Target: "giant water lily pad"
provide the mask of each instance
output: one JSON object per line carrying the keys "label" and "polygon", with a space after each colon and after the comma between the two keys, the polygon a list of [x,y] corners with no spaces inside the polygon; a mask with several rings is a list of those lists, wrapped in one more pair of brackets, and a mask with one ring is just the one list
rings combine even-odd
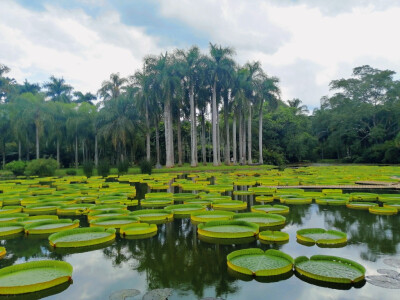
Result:
{"label": "giant water lily pad", "polygon": [[167,222],[173,220],[173,214],[171,211],[163,209],[147,209],[143,210],[138,210],[131,213],[130,215],[135,216],[139,218],[141,222],[156,223],[163,222]]}
{"label": "giant water lily pad", "polygon": [[257,224],[261,227],[273,227],[285,224],[286,220],[285,216],[274,214],[267,214],[259,212],[254,212],[256,213],[242,213],[234,215],[233,218],[235,220],[240,220]]}
{"label": "giant water lily pad", "polygon": [[400,275],[398,272],[391,270],[382,269],[378,269],[377,272],[382,275],[372,275],[366,276],[366,278],[367,282],[373,285],[389,289],[400,289]]}
{"label": "giant water lily pad", "polygon": [[285,232],[267,230],[265,231],[260,232],[258,236],[260,241],[269,242],[276,242],[280,243],[287,242],[289,239],[289,234]]}
{"label": "giant water lily pad", "polygon": [[191,220],[196,223],[201,223],[206,222],[219,220],[219,221],[232,219],[232,218],[235,213],[230,211],[223,211],[219,210],[217,211],[206,211],[198,212],[191,214]]}
{"label": "giant water lily pad", "polygon": [[157,225],[153,224],[143,223],[136,223],[128,225],[127,225],[120,228],[120,235],[124,237],[127,236],[136,236],[152,234],[157,232]]}
{"label": "giant water lily pad", "polygon": [[0,223],[0,237],[14,235],[16,234],[24,231],[24,224],[16,222],[4,222]]}
{"label": "giant water lily pad", "polygon": [[378,205],[377,203],[367,202],[348,202],[346,205],[348,208],[362,210],[369,210],[369,208],[373,207],[377,207]]}
{"label": "giant water lily pad", "polygon": [[148,292],[143,296],[142,300],[164,300],[168,299],[168,297],[172,295],[173,289],[165,288],[163,289],[158,289],[152,290]]}
{"label": "giant water lily pad", "polygon": [[320,245],[324,245],[343,244],[347,242],[347,235],[343,232],[332,230],[327,230],[320,228],[308,228],[306,229],[302,229],[297,231],[297,238],[300,242],[316,244]]}
{"label": "giant water lily pad", "polygon": [[126,216],[106,217],[105,217],[97,219],[90,221],[90,227],[95,227],[114,228],[118,229],[123,226],[128,225],[139,222],[139,218],[134,216],[128,216],[130,215]]}
{"label": "giant water lily pad", "polygon": [[125,300],[125,299],[134,297],[140,294],[140,291],[135,289],[124,289],[122,290],[116,291],[112,293],[109,297],[109,300]]}
{"label": "giant water lily pad", "polygon": [[54,220],[48,220],[37,222],[32,223],[25,225],[25,233],[28,234],[48,234],[58,232],[64,230],[71,229],[79,227],[79,220],[75,220],[73,221],[69,219],[58,219]]}
{"label": "giant water lily pad", "polygon": [[386,265],[397,268],[400,268],[400,259],[392,258],[386,258],[388,259],[384,259],[383,261]]}
{"label": "giant water lily pad", "polygon": [[50,235],[48,238],[51,246],[59,248],[69,248],[84,247],[106,243],[115,239],[115,234],[116,230],[112,228],[89,227],[91,228],[78,228],[70,230],[66,230],[61,232]]}
{"label": "giant water lily pad", "polygon": [[247,202],[245,202],[238,200],[217,200],[212,203],[212,208],[215,210],[230,210],[234,211],[239,210],[243,210],[247,209]]}
{"label": "giant water lily pad", "polygon": [[205,206],[198,204],[179,204],[177,205],[171,205],[164,208],[174,213],[174,217],[190,217],[191,214],[195,212],[204,211],[206,210]]}
{"label": "giant water lily pad", "polygon": [[259,227],[257,224],[251,223],[245,221],[237,220],[230,220],[226,221],[212,221],[198,225],[198,231],[199,235],[215,238],[242,238],[256,236],[259,231]]}
{"label": "giant water lily pad", "polygon": [[255,205],[251,207],[251,211],[254,212],[261,212],[277,214],[285,214],[289,213],[289,208],[288,206],[280,205]]}
{"label": "giant water lily pad", "polygon": [[227,257],[227,263],[229,268],[240,273],[257,276],[273,276],[286,273],[292,270],[293,264],[293,258],[286,254],[280,251],[272,249],[265,251],[255,248],[232,251]]}
{"label": "giant water lily pad", "polygon": [[46,289],[66,282],[70,280],[72,275],[72,267],[69,263],[61,261],[46,260],[42,261],[34,261],[11,266],[0,269],[0,294],[4,295],[7,294],[17,294],[28,293]]}
{"label": "giant water lily pad", "polygon": [[302,275],[312,279],[328,282],[347,284],[355,283],[363,280],[365,276],[365,268],[361,265],[351,260],[339,257],[322,255],[313,255],[310,259],[304,256],[301,256],[295,259],[295,270]]}
{"label": "giant water lily pad", "polygon": [[370,207],[369,210],[370,213],[380,215],[393,215],[397,214],[398,211],[397,208],[393,207],[381,207],[375,206],[377,207]]}
{"label": "giant water lily pad", "polygon": [[6,249],[4,247],[0,247],[0,258],[3,258],[6,254]]}
{"label": "giant water lily pad", "polygon": [[171,198],[163,199],[151,198],[141,199],[140,205],[143,207],[164,207],[170,205],[174,203],[174,200]]}

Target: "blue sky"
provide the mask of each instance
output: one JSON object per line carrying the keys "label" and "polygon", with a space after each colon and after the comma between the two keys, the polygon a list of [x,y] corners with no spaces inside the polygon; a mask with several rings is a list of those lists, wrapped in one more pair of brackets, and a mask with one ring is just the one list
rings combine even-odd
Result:
{"label": "blue sky", "polygon": [[22,82],[25,78],[33,82],[43,83],[52,75],[63,77],[78,90],[95,92],[112,72],[120,72],[122,76],[128,76],[140,67],[144,56],[150,54],[157,54],[177,48],[187,48],[196,43],[206,54],[210,42],[232,47],[236,50],[235,59],[240,63],[259,60],[267,74],[279,77],[283,100],[299,98],[312,109],[319,106],[320,97],[329,94],[329,82],[334,79],[350,76],[353,68],[365,64],[378,68],[398,71],[400,67],[400,46],[395,37],[396,29],[400,27],[400,0],[339,0],[331,1],[309,0],[204,0],[200,1],[192,0],[79,0],[0,0],[0,62],[12,68],[11,76]]}

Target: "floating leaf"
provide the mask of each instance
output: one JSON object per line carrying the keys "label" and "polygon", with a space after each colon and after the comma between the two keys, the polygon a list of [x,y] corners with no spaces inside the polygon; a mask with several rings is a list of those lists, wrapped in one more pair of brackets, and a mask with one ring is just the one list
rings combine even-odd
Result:
{"label": "floating leaf", "polygon": [[366,276],[366,278],[367,282],[373,285],[389,289],[400,289],[400,274],[397,272],[392,270],[382,269],[378,269],[377,272],[383,275],[374,275]]}
{"label": "floating leaf", "polygon": [[112,293],[109,297],[110,300],[124,300],[127,298],[131,298],[136,296],[140,294],[140,291],[135,289],[125,289],[117,291],[116,291]]}
{"label": "floating leaf", "polygon": [[386,258],[388,259],[384,259],[383,261],[386,265],[397,268],[400,268],[400,259],[392,258]]}
{"label": "floating leaf", "polygon": [[172,295],[173,289],[166,288],[164,289],[158,289],[152,290],[148,292],[143,296],[142,300],[165,300],[170,296]]}

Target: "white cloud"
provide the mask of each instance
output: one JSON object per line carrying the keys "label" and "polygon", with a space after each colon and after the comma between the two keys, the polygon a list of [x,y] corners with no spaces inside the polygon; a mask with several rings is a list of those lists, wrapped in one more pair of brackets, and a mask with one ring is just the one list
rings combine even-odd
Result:
{"label": "white cloud", "polygon": [[369,64],[377,68],[388,68],[396,71],[400,66],[400,45],[394,34],[395,28],[400,28],[400,7],[394,5],[400,3],[393,1],[372,1],[368,0],[352,1],[328,1],[332,4],[320,5],[321,1],[289,1],[282,2],[257,0],[244,2],[239,0],[225,1],[181,1],[165,0],[160,2],[163,14],[168,17],[178,18],[189,26],[201,31],[209,36],[211,40],[224,45],[234,46],[237,51],[237,59],[242,63],[249,60],[260,60],[268,73],[280,77],[283,99],[299,98],[311,108],[319,106],[320,97],[329,93],[329,81],[337,78],[350,76],[352,68],[364,64]]}
{"label": "white cloud", "polygon": [[[376,68],[398,71],[400,67],[400,44],[395,37],[395,29],[400,28],[400,1],[344,0],[330,1],[304,0],[292,1],[254,0],[250,1],[234,0],[206,0],[202,1],[186,0],[164,0],[158,2],[160,7],[160,17],[184,24],[212,42],[236,48],[237,53],[236,60],[242,64],[247,61],[260,60],[268,74],[281,77],[282,99],[299,98],[312,109],[319,106],[320,97],[329,93],[329,82],[334,79],[350,76],[353,68],[367,63]],[[78,90],[95,92],[111,72],[119,72],[124,76],[131,74],[140,66],[143,55],[156,54],[169,49],[160,49],[158,37],[146,35],[145,28],[130,26],[123,24],[117,11],[111,10],[95,17],[90,16],[82,10],[68,10],[48,5],[42,13],[26,9],[12,1],[0,1],[0,61],[13,69],[11,75],[21,82],[25,77],[32,81],[44,82],[51,75],[62,76]],[[171,36],[180,35],[176,32],[171,32]],[[85,0],[89,3],[94,0]]]}
{"label": "white cloud", "polygon": [[122,24],[117,12],[111,11],[107,14],[93,18],[81,10],[67,10],[47,5],[43,12],[30,11],[11,1],[1,1],[0,6],[0,61],[12,69],[10,75],[21,81],[26,78],[32,81],[44,82],[51,75],[64,78],[78,90],[96,92],[102,81],[107,79],[112,72],[119,72],[124,76],[131,74],[141,66],[142,58],[149,53],[158,53],[157,39],[146,35],[143,29]]}

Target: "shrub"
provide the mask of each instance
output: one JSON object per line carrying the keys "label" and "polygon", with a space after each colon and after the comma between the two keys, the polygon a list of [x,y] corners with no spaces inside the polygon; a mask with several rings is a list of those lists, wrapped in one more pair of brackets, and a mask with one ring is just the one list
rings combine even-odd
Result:
{"label": "shrub", "polygon": [[23,161],[19,161],[15,160],[17,161],[13,161],[5,165],[5,169],[11,171],[15,176],[19,176],[23,175],[26,168],[26,163]]}
{"label": "shrub", "polygon": [[118,173],[119,174],[123,174],[128,172],[129,166],[129,161],[127,160],[123,160],[119,161],[117,165]]}
{"label": "shrub", "polygon": [[140,162],[139,166],[141,170],[141,173],[144,174],[148,174],[150,175],[152,171],[152,166],[153,168],[151,161],[147,160],[148,159],[144,159]]}
{"label": "shrub", "polygon": [[28,163],[26,168],[25,173],[30,176],[35,175],[43,177],[48,176],[53,176],[58,166],[58,164],[56,160],[52,159],[36,159],[29,162]]}
{"label": "shrub", "polygon": [[14,175],[13,174],[11,171],[5,170],[0,170],[0,180],[7,179],[12,179]]}
{"label": "shrub", "polygon": [[109,161],[104,159],[105,160],[100,160],[98,164],[97,171],[99,176],[105,177],[109,175],[110,173],[110,166]]}
{"label": "shrub", "polygon": [[92,161],[85,161],[83,164],[83,171],[86,177],[88,178],[92,176],[93,174],[94,165]]}
{"label": "shrub", "polygon": [[68,169],[67,171],[66,169],[66,174],[71,176],[75,176],[77,173],[78,172],[74,169]]}

